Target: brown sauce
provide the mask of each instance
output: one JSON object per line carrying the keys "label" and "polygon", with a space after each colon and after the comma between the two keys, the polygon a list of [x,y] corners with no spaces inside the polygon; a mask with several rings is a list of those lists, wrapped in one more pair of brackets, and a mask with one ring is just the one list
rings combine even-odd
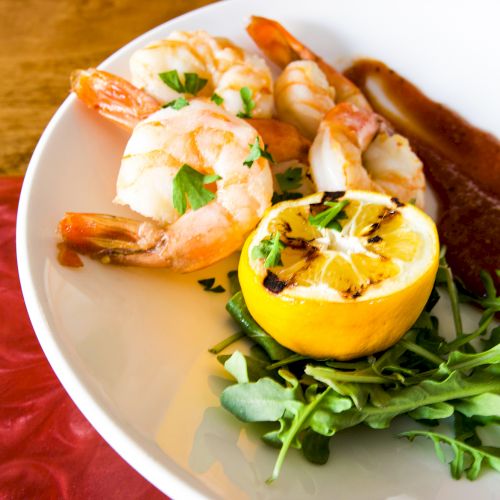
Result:
{"label": "brown sauce", "polygon": [[488,270],[499,287],[500,279],[495,272],[500,267],[500,141],[492,135],[474,127],[454,112],[442,105],[431,100],[412,84],[380,62],[372,60],[359,60],[345,74],[359,86],[375,110],[390,121],[396,129],[410,140],[412,146],[424,164],[425,174],[439,197],[440,205],[438,227],[441,243],[447,246],[447,259],[456,275],[462,279],[467,287],[479,294],[485,293],[479,275],[482,268]]}

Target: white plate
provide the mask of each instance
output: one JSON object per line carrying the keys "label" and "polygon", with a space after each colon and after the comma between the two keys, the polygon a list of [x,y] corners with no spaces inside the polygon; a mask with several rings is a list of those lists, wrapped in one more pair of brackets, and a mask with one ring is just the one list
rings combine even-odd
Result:
{"label": "white plate", "polygon": [[[70,97],[65,101],[48,126],[35,151],[23,186],[18,219],[18,260],[23,292],[31,319],[45,353],[60,380],[86,417],[126,461],[164,492],[177,498],[211,497],[234,498],[401,498],[494,498],[497,494],[498,476],[486,473],[477,483],[450,480],[448,469],[437,461],[429,444],[421,442],[412,444],[393,438],[393,431],[370,431],[366,429],[344,432],[333,440],[331,461],[322,468],[307,463],[292,450],[279,480],[270,487],[263,482],[270,473],[276,453],[261,443],[255,431],[242,425],[219,407],[218,396],[224,385],[222,371],[207,348],[233,331],[223,305],[228,296],[203,293],[196,280],[216,275],[223,281],[227,270],[235,268],[236,257],[211,269],[179,277],[167,271],[108,267],[87,260],[82,270],[65,269],[56,262],[56,224],[66,210],[126,214],[128,210],[112,205],[114,183],[126,135]],[[205,28],[213,34],[224,35],[250,49],[255,48],[243,29],[251,13],[276,18],[325,58],[343,66],[355,56],[369,56],[381,59],[414,82],[430,96],[445,103],[481,127],[500,136],[500,81],[499,4],[491,0],[471,2],[452,0],[403,2],[394,0],[306,1],[237,0],[219,3],[175,19],[143,35],[110,57],[101,67],[128,77],[128,58],[134,50],[177,29]]]}

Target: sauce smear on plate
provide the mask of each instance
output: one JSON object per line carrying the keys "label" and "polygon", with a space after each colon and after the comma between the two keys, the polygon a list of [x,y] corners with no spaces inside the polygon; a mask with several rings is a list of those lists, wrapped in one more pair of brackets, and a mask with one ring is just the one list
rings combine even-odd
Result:
{"label": "sauce smear on plate", "polygon": [[429,99],[416,87],[379,61],[371,60],[359,60],[345,74],[360,87],[376,111],[388,119],[400,133],[408,137],[412,146],[424,164],[426,174],[440,201],[438,227],[441,243],[447,246],[447,260],[454,271],[464,282],[467,287],[479,294],[484,294],[484,288],[478,276],[482,268],[488,270],[498,286],[500,279],[495,272],[500,266],[500,141],[492,135],[473,126],[458,115],[444,106]]}

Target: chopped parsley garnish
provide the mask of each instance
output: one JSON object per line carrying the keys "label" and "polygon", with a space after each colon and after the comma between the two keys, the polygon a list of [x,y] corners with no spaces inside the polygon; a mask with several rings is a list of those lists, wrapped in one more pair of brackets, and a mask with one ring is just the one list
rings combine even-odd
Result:
{"label": "chopped parsley garnish", "polygon": [[195,73],[184,73],[185,81],[185,88],[186,92],[191,93],[189,94],[195,95],[204,88],[208,81],[207,79],[201,78]]}
{"label": "chopped parsley garnish", "polygon": [[302,184],[301,180],[302,178],[302,167],[290,167],[283,173],[277,173],[276,178],[280,187],[283,192],[292,190],[300,188]]}
{"label": "chopped parsley garnish", "polygon": [[171,88],[177,92],[181,93],[185,91],[184,85],[181,82],[177,70],[172,70],[165,72],[159,73],[159,76],[164,83]]}
{"label": "chopped parsley garnish", "polygon": [[213,93],[210,99],[211,101],[220,106],[221,105],[223,104],[224,100],[222,97],[215,93]]}
{"label": "chopped parsley garnish", "polygon": [[178,98],[167,103],[162,106],[162,108],[166,108],[171,107],[176,110],[180,110],[184,107],[189,105],[189,101],[188,101],[183,97],[182,96]]}
{"label": "chopped parsley garnish", "polygon": [[251,114],[256,105],[252,98],[252,91],[247,87],[242,87],[240,90],[240,94],[243,104],[243,111],[238,113],[237,116],[241,118],[251,118],[252,116]]}
{"label": "chopped parsley garnish", "polygon": [[320,228],[324,228],[333,229],[340,232],[342,228],[338,220],[347,218],[347,216],[343,210],[349,203],[349,200],[343,200],[339,202],[334,202],[326,201],[324,204],[331,207],[314,215],[309,215],[309,223]]}
{"label": "chopped parsley garnish", "polygon": [[281,251],[286,247],[280,240],[280,232],[276,232],[268,238],[264,239],[252,249],[251,255],[253,259],[265,258],[264,265],[266,268],[283,265],[281,258]]}
{"label": "chopped parsley garnish", "polygon": [[173,178],[173,203],[174,207],[180,215],[185,214],[188,200],[192,209],[196,210],[207,204],[217,196],[203,186],[222,178],[217,175],[203,175],[185,163]]}
{"label": "chopped parsley garnish", "polygon": [[261,157],[265,158],[274,164],[274,159],[267,149],[267,145],[264,145],[264,149],[260,148],[259,139],[260,138],[256,137],[254,144],[249,144],[250,150],[249,154],[243,163],[245,165],[250,168],[253,164],[254,161]]}
{"label": "chopped parsley garnish", "polygon": [[303,197],[302,193],[297,192],[293,192],[283,191],[285,192],[281,193],[274,192],[272,198],[272,203],[273,205],[280,202],[290,200],[294,200],[299,199]]}
{"label": "chopped parsley garnish", "polygon": [[215,282],[215,278],[208,278],[206,279],[198,280],[198,283],[202,286],[204,291],[206,291],[216,293],[221,293],[225,291],[224,287],[220,285],[218,285],[214,287]]}
{"label": "chopped parsley garnish", "polygon": [[182,84],[177,69],[165,72],[159,73],[159,76],[165,84],[177,92],[182,93],[188,93],[195,95],[207,84],[208,80],[201,78],[195,73],[184,73],[185,84]]}

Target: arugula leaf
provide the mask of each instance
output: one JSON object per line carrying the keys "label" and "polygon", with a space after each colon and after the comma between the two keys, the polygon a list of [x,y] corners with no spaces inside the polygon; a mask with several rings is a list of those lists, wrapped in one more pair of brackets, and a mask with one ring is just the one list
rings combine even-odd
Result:
{"label": "arugula leaf", "polygon": [[400,340],[401,345],[407,349],[407,350],[412,352],[438,366],[443,363],[443,359],[437,355],[429,351],[420,345],[416,344],[416,343],[404,338]]}
{"label": "arugula leaf", "polygon": [[451,351],[460,349],[467,352],[475,352],[474,347],[469,343],[473,340],[482,335],[486,334],[488,328],[494,318],[496,311],[492,309],[486,309],[483,313],[480,319],[478,328],[472,332],[467,334],[463,333],[454,340],[446,345],[447,350]]}
{"label": "arugula leaf", "polygon": [[490,393],[484,393],[472,397],[461,400],[455,403],[455,407],[459,412],[468,417],[481,416],[489,417],[500,416],[500,394]]}
{"label": "arugula leaf", "polygon": [[[267,377],[262,378],[253,383],[246,382],[247,378],[241,364],[243,359],[239,356],[234,362],[236,366],[229,366],[233,373],[241,382],[225,389],[221,396],[221,402],[224,407],[243,422],[279,422],[280,426],[278,430],[266,434],[264,438],[266,442],[276,445],[282,444],[272,475],[267,482],[275,480],[279,474],[286,455],[290,447],[301,447],[304,439],[303,432],[309,430],[314,433],[309,435],[305,442],[306,449],[304,454],[317,463],[324,463],[328,457],[325,448],[325,440],[318,438],[315,434],[321,434],[325,436],[330,436],[335,432],[330,424],[329,415],[336,412],[342,412],[350,408],[352,404],[348,398],[341,397],[328,388],[318,393],[316,385],[309,387],[304,395],[297,379],[290,372],[280,369],[279,374],[287,383],[287,387]],[[321,451],[314,451],[313,439],[321,442]]]}
{"label": "arugula leaf", "polygon": [[186,197],[189,202],[192,209],[197,210],[211,201],[217,196],[210,191],[203,187],[202,185],[212,183],[222,178],[217,175],[203,175],[185,163],[173,178],[173,206],[181,216],[186,212],[187,206]]}
{"label": "arugula leaf", "polygon": [[166,108],[171,107],[176,110],[179,110],[189,105],[189,101],[188,101],[183,97],[182,96],[178,98],[167,103],[162,106],[162,108]]}
{"label": "arugula leaf", "polygon": [[184,73],[185,81],[185,91],[193,95],[195,95],[204,88],[208,81],[207,79],[201,78],[196,73],[192,73],[186,72],[188,73]]}
{"label": "arugula leaf", "polygon": [[227,275],[229,283],[229,288],[231,296],[232,296],[236,293],[241,290],[241,287],[239,281],[238,275],[238,271],[236,270],[232,270],[227,273]]}
{"label": "arugula leaf", "polygon": [[349,204],[349,200],[343,200],[339,202],[332,202],[326,201],[324,204],[331,207],[315,215],[309,215],[309,223],[314,226],[325,228],[334,229],[340,232],[342,229],[338,221],[334,219],[345,218],[346,214],[342,210]]}
{"label": "arugula leaf", "polygon": [[489,338],[485,339],[482,340],[483,348],[488,349],[495,346],[500,343],[500,326],[494,327],[491,331]]}
{"label": "arugula leaf", "polygon": [[[270,482],[277,477],[290,448],[302,449],[305,458],[315,463],[325,463],[329,454],[329,438],[341,430],[364,424],[374,429],[388,428],[395,417],[405,414],[425,425],[434,426],[441,420],[454,416],[455,439],[428,432],[426,437],[434,436],[437,455],[444,457],[442,443],[450,445],[456,455],[450,466],[454,478],[464,474],[474,480],[485,463],[500,471],[500,449],[482,446],[475,428],[490,424],[500,424],[500,327],[494,328],[487,338],[487,328],[494,314],[496,291],[483,272],[487,298],[478,298],[468,293],[466,298],[486,309],[477,330],[471,334],[460,334],[449,345],[439,335],[437,318],[428,314],[437,297],[428,302],[429,306],[400,341],[382,354],[345,362],[333,360],[316,360],[287,350],[273,339],[255,322],[247,309],[241,292],[235,293],[226,307],[248,337],[261,345],[252,347],[252,357],[237,355],[230,361],[230,356],[219,356],[220,361],[228,362],[227,368],[240,382],[226,389],[225,407],[243,421],[276,422],[276,428],[262,437],[264,441],[280,449]],[[279,239],[279,234],[273,234],[255,253],[255,258],[267,258]],[[469,339],[484,333],[487,339],[482,342],[485,350],[469,352]],[[451,271],[444,265],[442,278],[453,295],[453,290],[447,277],[455,284]],[[457,296],[464,297],[461,288],[456,288]],[[292,371],[276,369],[282,366],[290,367]]]}
{"label": "arugula leaf", "polygon": [[238,383],[248,383],[250,380],[248,374],[246,361],[244,355],[238,351],[235,351],[224,363],[224,368],[235,378]]}
{"label": "arugula leaf", "polygon": [[251,114],[256,105],[252,98],[253,93],[249,88],[245,86],[240,89],[240,94],[243,105],[243,112],[240,112],[236,115],[241,118],[251,118],[252,116]]}
{"label": "arugula leaf", "polygon": [[298,354],[292,354],[292,355],[284,359],[271,364],[268,367],[268,369],[273,369],[277,368],[300,361],[309,360],[313,360],[310,357]]}
{"label": "arugula leaf", "polygon": [[[372,403],[367,403],[361,410],[353,409],[337,417],[335,424],[338,430],[364,422],[369,426],[376,429],[387,428],[394,417],[415,410],[420,407],[475,396],[487,392],[500,392],[500,378],[487,368],[467,376],[455,371],[443,381],[425,380],[415,385],[402,389],[393,389],[385,392],[391,398],[382,406],[378,407]],[[332,378],[326,369],[319,370],[309,364],[304,371],[320,382],[325,383],[334,389],[337,382],[336,378]]]}
{"label": "arugula leaf", "polygon": [[[486,447],[474,447],[445,435],[427,431],[409,431],[399,434],[400,437],[405,437],[411,441],[420,436],[431,439],[434,443],[436,455],[444,463],[445,459],[442,447],[442,443],[449,445],[453,449],[454,457],[450,464],[450,468],[453,478],[459,479],[465,474],[470,481],[478,478],[483,462],[500,473],[500,448]],[[465,456],[469,457],[471,461],[468,466]]]}
{"label": "arugula leaf", "polygon": [[231,356],[223,355],[217,357],[218,361],[222,363],[224,367],[239,383],[248,382],[254,382],[264,377],[275,378],[277,375],[276,371],[271,371],[267,369],[268,360],[262,360],[255,356],[250,356],[242,355],[239,351],[235,351]]}
{"label": "arugula leaf", "polygon": [[290,446],[296,442],[300,433],[308,427],[308,422],[310,415],[312,415],[320,404],[323,398],[329,394],[330,390],[328,387],[326,390],[321,393],[314,396],[307,404],[296,407],[292,409],[294,416],[288,429],[284,432],[282,431],[279,436],[283,443],[279,453],[271,476],[266,482],[270,483],[278,477],[282,467],[285,458]]}
{"label": "arugula leaf", "polygon": [[481,280],[482,281],[485,288],[486,292],[488,298],[495,298],[497,294],[495,286],[492,278],[490,274],[490,273],[485,270],[481,270],[480,272],[480,276]]}
{"label": "arugula leaf", "polygon": [[[335,434],[336,430],[332,416],[341,414],[352,408],[353,405],[351,399],[343,396],[332,390],[330,391],[324,390],[322,394],[322,399],[308,420],[311,429],[320,434],[327,436],[331,436]],[[317,387],[314,383],[306,390],[306,398],[309,403],[316,400]]]}
{"label": "arugula leaf", "polygon": [[233,295],[226,305],[226,309],[233,318],[248,337],[264,349],[271,360],[276,361],[287,358],[293,353],[273,339],[268,333],[263,330],[253,318],[249,312],[241,291]]}
{"label": "arugula leaf", "polygon": [[212,347],[208,349],[209,352],[213,354],[218,354],[224,350],[224,349],[238,340],[244,337],[246,335],[242,332],[238,332],[221,341]]}
{"label": "arugula leaf", "polygon": [[225,291],[224,286],[223,288],[220,284],[214,287],[215,282],[215,278],[208,278],[206,279],[198,280],[198,283],[203,287],[204,291],[206,291],[216,293],[221,293]]}
{"label": "arugula leaf", "polygon": [[[491,310],[495,312],[500,312],[500,296],[497,296],[496,288],[492,277],[488,271],[482,270],[480,273],[480,277],[485,289],[486,293],[486,297],[480,297],[474,296],[471,292],[467,292],[472,296],[472,301],[477,303],[483,308],[487,310]],[[500,270],[496,270],[495,272],[497,276],[500,276]]]}
{"label": "arugula leaf", "polygon": [[163,82],[168,86],[177,92],[181,93],[185,92],[185,87],[181,82],[177,70],[170,70],[172,71],[163,72],[158,75]]}
{"label": "arugula leaf", "polygon": [[213,93],[210,99],[213,102],[219,106],[220,106],[223,104],[224,100],[222,97],[215,93]]}
{"label": "arugula leaf", "polygon": [[413,325],[412,330],[416,330],[417,334],[416,339],[413,340],[419,345],[431,352],[439,356],[443,355],[447,351],[446,346],[446,342],[444,338],[440,336],[438,332],[439,328],[439,323],[437,318],[423,311],[416,323]]}
{"label": "arugula leaf", "polygon": [[472,369],[482,365],[488,365],[500,363],[500,343],[488,350],[482,352],[470,354],[457,351],[451,353],[446,363],[439,368],[442,373],[449,373],[456,370],[465,370],[469,371]]}
{"label": "arugula leaf", "polygon": [[453,278],[453,274],[447,262],[444,253],[440,259],[438,271],[438,275],[436,276],[436,280],[441,279],[439,275],[443,276],[447,287],[450,299],[456,334],[457,339],[463,335],[463,327],[459,308],[457,287],[456,286]]}
{"label": "arugula leaf", "polygon": [[286,410],[290,410],[293,414],[299,408],[303,406],[301,390],[299,386],[293,387],[285,387],[276,381],[267,377],[265,377],[251,383],[240,383],[228,387],[221,393],[221,404],[225,408],[239,419],[245,422],[270,422],[277,421],[282,417]]}
{"label": "arugula leaf", "polygon": [[300,188],[302,184],[301,180],[302,178],[302,167],[290,167],[283,173],[277,173],[276,178],[280,187],[283,192]]}
{"label": "arugula leaf", "polygon": [[[384,371],[398,364],[401,357],[403,356],[407,349],[404,345],[399,342],[392,347],[387,350],[373,363],[371,367],[375,374],[383,375]],[[416,337],[416,331],[413,329],[406,333],[404,338],[413,339]]]}
{"label": "arugula leaf", "polygon": [[328,384],[326,381],[349,382],[373,384],[391,382],[392,378],[385,376],[376,374],[369,368],[365,370],[345,371],[323,366],[307,365],[305,371],[306,374],[310,375],[317,380],[321,381]]}
{"label": "arugula leaf", "polygon": [[330,436],[325,436],[316,432],[311,429],[307,429],[302,440],[302,451],[305,457],[309,462],[321,465],[326,464],[328,461],[330,453],[329,446]]}
{"label": "arugula leaf", "polygon": [[409,412],[408,411],[408,415],[416,420],[429,420],[444,419],[450,417],[454,414],[454,409],[453,405],[443,402],[439,402],[428,405],[421,406]]}
{"label": "arugula leaf", "polygon": [[454,415],[454,429],[455,439],[456,439],[472,446],[481,446],[482,442],[476,432],[476,428],[479,426],[485,425],[483,422],[474,418],[468,417],[457,411]]}
{"label": "arugula leaf", "polygon": [[264,265],[267,268],[283,265],[281,258],[281,251],[286,247],[280,240],[281,235],[279,231],[267,238],[262,240],[258,245],[254,246],[251,253],[251,257],[254,259],[265,258]]}
{"label": "arugula leaf", "polygon": [[249,144],[250,150],[249,154],[245,160],[244,160],[243,164],[250,168],[257,159],[261,157],[265,158],[272,163],[274,163],[274,160],[271,154],[267,150],[267,145],[264,145],[264,149],[260,148],[259,139],[257,136],[253,144]]}
{"label": "arugula leaf", "polygon": [[[264,361],[269,365],[271,363],[271,359],[265,350],[258,344],[253,344],[250,349],[250,352],[251,356],[260,360]],[[269,369],[268,365],[267,367],[266,365],[266,369]]]}

